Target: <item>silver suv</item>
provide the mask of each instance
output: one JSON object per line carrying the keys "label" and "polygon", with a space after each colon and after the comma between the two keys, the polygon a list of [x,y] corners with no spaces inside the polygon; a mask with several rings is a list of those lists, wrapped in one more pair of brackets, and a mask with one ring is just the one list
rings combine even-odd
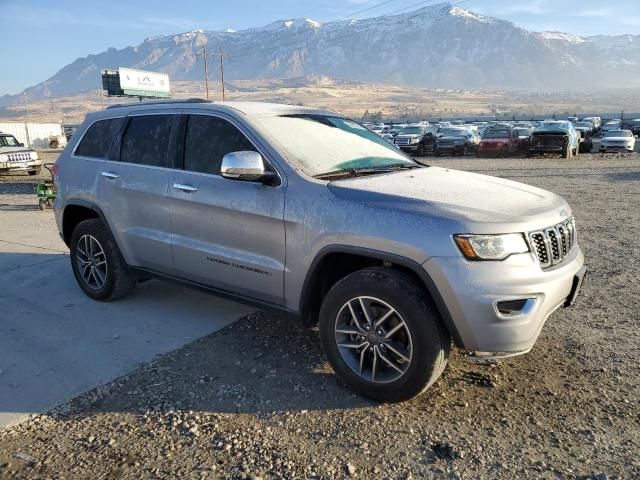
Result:
{"label": "silver suv", "polygon": [[294,314],[312,325],[319,323],[320,341],[335,372],[358,393],[383,401],[402,401],[419,394],[435,382],[445,368],[452,342],[478,360],[523,354],[532,348],[547,318],[558,307],[572,304],[585,272],[570,206],[560,196],[537,188],[492,177],[421,165],[359,124],[336,114],[303,107],[254,103],[212,103],[194,100],[117,106],[89,115],[60,157],[55,167],[58,192],[55,208],[59,232],[70,249],[71,265],[80,288],[94,300],[113,300],[131,292],[137,282],[152,277],[170,279],[240,300]]}

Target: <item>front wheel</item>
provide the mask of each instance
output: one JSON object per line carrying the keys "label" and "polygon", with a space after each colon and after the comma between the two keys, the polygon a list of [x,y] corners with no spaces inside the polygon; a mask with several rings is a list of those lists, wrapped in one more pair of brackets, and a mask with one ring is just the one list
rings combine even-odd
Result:
{"label": "front wheel", "polygon": [[33,170],[28,171],[28,174],[32,176],[40,175],[41,171],[42,171],[42,167],[40,165]]}
{"label": "front wheel", "polygon": [[450,337],[431,301],[423,290],[404,274],[388,268],[374,267],[354,272],[335,284],[324,299],[320,313],[320,336],[324,352],[337,375],[354,390],[363,396],[386,402],[398,402],[407,400],[422,393],[440,377],[446,365],[450,348]]}

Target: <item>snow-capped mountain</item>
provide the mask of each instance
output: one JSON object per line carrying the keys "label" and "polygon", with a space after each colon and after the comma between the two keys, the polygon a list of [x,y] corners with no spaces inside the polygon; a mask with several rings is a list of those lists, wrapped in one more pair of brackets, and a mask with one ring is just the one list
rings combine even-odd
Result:
{"label": "snow-capped mountain", "polygon": [[[506,21],[480,15],[449,4],[439,4],[408,13],[360,20],[346,20],[322,23],[309,19],[285,19],[263,27],[243,30],[208,31],[198,30],[186,33],[148,38],[139,45],[118,50],[111,48],[102,53],[81,58],[66,66],[48,80],[26,90],[27,97],[36,98],[63,95],[101,86],[100,70],[106,68],[127,67],[166,72],[174,80],[200,80],[203,75],[202,57],[195,54],[204,47],[211,51],[222,49],[232,57],[225,73],[229,79],[286,78],[320,75],[355,81],[391,83],[410,86],[476,89],[513,89],[566,90],[640,86],[640,35],[580,37],[560,32],[530,32]],[[0,102],[11,103],[16,97],[4,96]]]}

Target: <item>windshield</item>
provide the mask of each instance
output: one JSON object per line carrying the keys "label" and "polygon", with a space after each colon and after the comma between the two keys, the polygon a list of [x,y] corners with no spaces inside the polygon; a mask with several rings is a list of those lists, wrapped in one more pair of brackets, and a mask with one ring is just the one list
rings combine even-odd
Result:
{"label": "windshield", "polygon": [[531,134],[531,130],[528,128],[519,128],[517,129],[516,129],[518,136],[530,136]]}
{"label": "windshield", "polygon": [[423,127],[419,127],[417,126],[415,127],[407,127],[400,130],[399,134],[412,135],[414,134],[419,135],[423,135],[425,130]]}
{"label": "windshield", "polygon": [[585,127],[590,128],[591,126],[591,124],[587,122],[577,122],[575,125],[578,127]]}
{"label": "windshield", "polygon": [[569,123],[567,122],[545,122],[540,125],[539,129],[542,130],[558,130],[565,131],[569,130]]}
{"label": "windshield", "polygon": [[20,146],[18,141],[12,136],[0,136],[0,147],[18,147]]}
{"label": "windshield", "polygon": [[442,136],[449,137],[466,137],[468,133],[468,131],[464,129],[446,128],[440,130],[440,132]]}
{"label": "windshield", "polygon": [[504,129],[490,129],[485,132],[483,139],[484,138],[510,138],[510,133],[508,130]]}
{"label": "windshield", "polygon": [[316,176],[340,170],[375,168],[381,168],[389,166],[402,166],[413,167],[419,165],[389,143],[370,131],[353,121],[345,118],[311,114],[302,114],[298,115],[268,116],[254,116],[255,122],[267,136],[277,144],[288,159],[299,166],[307,175]]}
{"label": "windshield", "polygon": [[625,130],[611,130],[605,134],[605,137],[632,137],[633,135],[631,131]]}

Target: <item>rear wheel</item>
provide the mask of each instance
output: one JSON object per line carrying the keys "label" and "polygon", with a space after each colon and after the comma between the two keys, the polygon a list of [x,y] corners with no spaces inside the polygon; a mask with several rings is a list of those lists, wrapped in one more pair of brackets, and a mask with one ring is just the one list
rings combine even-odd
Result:
{"label": "rear wheel", "polygon": [[135,285],[135,276],[126,265],[118,248],[103,222],[98,219],[90,219],[79,223],[74,230],[71,237],[70,256],[73,272],[77,282],[86,295],[93,299],[103,301],[113,300],[123,297],[132,291]]}
{"label": "rear wheel", "polygon": [[358,271],[349,275],[334,285],[324,299],[320,313],[320,333],[322,345],[329,362],[338,376],[354,390],[362,395],[379,401],[396,402],[407,400],[423,392],[439,378],[446,365],[450,347],[450,338],[429,298],[412,280],[400,272],[388,268],[376,267]]}

